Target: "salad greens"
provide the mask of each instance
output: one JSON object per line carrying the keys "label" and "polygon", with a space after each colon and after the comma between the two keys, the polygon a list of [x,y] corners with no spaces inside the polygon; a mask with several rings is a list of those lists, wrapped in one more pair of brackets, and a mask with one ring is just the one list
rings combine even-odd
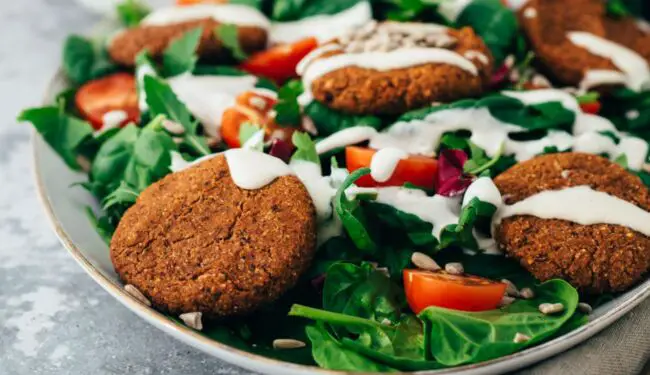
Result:
{"label": "salad greens", "polygon": [[[529,105],[516,98],[499,93],[426,107],[394,117],[342,113],[314,100],[303,107],[298,99],[305,89],[301,81],[274,82],[259,76],[256,86],[277,92],[273,126],[292,135],[281,140],[288,163],[309,162],[320,167],[332,193],[330,225],[339,231],[319,244],[311,266],[295,286],[277,301],[248,316],[207,323],[203,335],[247,351],[292,362],[345,371],[420,371],[476,363],[507,355],[561,335],[586,323],[588,318],[577,310],[579,295],[575,288],[560,279],[539,283],[516,261],[483,252],[476,237],[490,241],[491,222],[497,207],[476,197],[461,205],[464,189],[479,177],[494,177],[517,162],[503,147],[492,157],[470,140],[470,131],[445,132],[436,151],[438,159],[435,190],[408,184],[393,187],[432,200],[435,194],[458,203],[453,222],[434,232],[434,225],[421,217],[381,202],[381,191],[356,186],[370,173],[369,167],[347,172],[346,158],[341,149],[320,156],[315,148],[318,139],[351,127],[368,126],[380,131],[399,121],[418,121],[445,109],[481,109],[499,121],[520,126],[522,132],[508,134],[512,139],[536,140],[555,130],[571,131],[577,115],[557,101]],[[71,169],[88,169],[88,181],[79,184],[96,197],[102,210],[87,209],[87,214],[101,236],[108,242],[121,218],[147,187],[171,173],[173,156],[192,161],[225,148],[204,134],[203,126],[172,89],[173,78],[183,75],[241,76],[250,74],[238,66],[217,65],[196,55],[204,29],[194,28],[173,40],[158,59],[144,51],[137,56],[135,75],[141,120],[119,128],[95,130],[80,114],[74,100],[78,88],[90,81],[128,70],[111,62],[104,41],[73,35],[65,41],[62,65],[72,87],[59,94],[54,105],[24,110],[17,120],[31,123]],[[533,76],[536,58],[523,38],[514,12],[497,0],[472,0],[454,17],[448,17],[443,0],[370,0],[375,19],[441,23],[451,27],[471,27],[485,42],[494,57],[496,68],[506,69],[495,87],[521,91]],[[495,280],[506,279],[535,291],[535,297],[489,311],[468,312],[432,306],[415,315],[408,305],[403,271],[415,267],[412,260],[415,252],[426,254],[442,265],[461,262],[466,273]],[[650,90],[615,89],[603,94],[581,93],[577,103],[602,105],[600,114],[613,122],[617,129],[650,142]],[[313,16],[336,14],[365,0],[238,0],[230,2],[257,8],[273,21],[294,21]],[[275,143],[265,140],[269,124],[242,122],[237,130],[239,144],[268,153]],[[608,0],[607,11],[614,17],[650,15],[650,6],[641,0]],[[249,57],[240,44],[237,25],[223,24],[213,31],[238,62]],[[124,26],[135,27],[150,11],[138,0],[125,0],[117,6],[117,13]],[[272,340],[286,336],[310,343],[305,349],[273,350]],[[564,310],[552,316],[538,312],[540,303],[562,303]],[[634,172],[650,187],[650,172],[639,170]],[[621,133],[600,132],[619,144]],[[628,158],[622,153],[614,161],[627,168]],[[445,196],[441,184],[445,178],[453,184]],[[567,151],[551,146],[544,149],[545,153]],[[444,164],[453,170],[445,177],[441,171]],[[516,334],[524,335],[530,339],[515,343]],[[505,77],[513,71],[519,74],[519,80]],[[300,126],[313,122],[314,129]]]}

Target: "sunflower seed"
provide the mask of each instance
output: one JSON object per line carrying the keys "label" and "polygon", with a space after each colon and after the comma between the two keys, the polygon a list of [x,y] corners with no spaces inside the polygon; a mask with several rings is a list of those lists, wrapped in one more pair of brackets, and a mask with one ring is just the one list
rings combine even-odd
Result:
{"label": "sunflower seed", "polygon": [[504,295],[499,305],[499,307],[502,307],[507,306],[511,304],[515,301],[515,298],[507,296]]}
{"label": "sunflower seed", "polygon": [[507,285],[506,290],[506,295],[513,297],[519,297],[520,294],[516,286],[510,281],[506,279],[502,279],[501,282],[506,284]]}
{"label": "sunflower seed", "polygon": [[582,302],[581,301],[578,305],[578,310],[585,314],[591,314],[593,310],[593,308],[589,304]]}
{"label": "sunflower seed", "polygon": [[124,286],[125,291],[137,300],[149,307],[152,305],[151,303],[143,293],[138,289],[134,286],[130,284],[128,284]]}
{"label": "sunflower seed", "polygon": [[513,340],[514,343],[523,343],[528,341],[532,338],[531,337],[522,333],[517,332]]}
{"label": "sunflower seed", "polygon": [[411,259],[412,263],[417,267],[421,269],[432,271],[440,270],[441,268],[432,258],[425,254],[420,252],[413,252]]}
{"label": "sunflower seed", "polygon": [[180,135],[184,134],[185,130],[183,126],[177,122],[166,119],[162,121],[162,127],[170,133],[176,135]]}
{"label": "sunflower seed", "polygon": [[539,305],[539,311],[542,313],[547,315],[562,312],[564,309],[564,305],[561,303],[543,303]]}
{"label": "sunflower seed", "polygon": [[464,268],[462,264],[463,263],[455,262],[450,262],[452,263],[447,263],[445,266],[445,271],[453,275],[460,275],[464,274]]}
{"label": "sunflower seed", "polygon": [[180,314],[179,318],[185,323],[185,325],[196,330],[200,331],[203,329],[202,318],[202,313],[200,312],[192,312],[188,313]]}
{"label": "sunflower seed", "polygon": [[303,342],[298,340],[292,339],[277,339],[273,341],[273,348],[276,349],[296,349],[305,347],[307,345]]}
{"label": "sunflower seed", "polygon": [[534,291],[530,288],[522,288],[519,292],[520,297],[524,299],[531,299],[535,297],[535,295]]}

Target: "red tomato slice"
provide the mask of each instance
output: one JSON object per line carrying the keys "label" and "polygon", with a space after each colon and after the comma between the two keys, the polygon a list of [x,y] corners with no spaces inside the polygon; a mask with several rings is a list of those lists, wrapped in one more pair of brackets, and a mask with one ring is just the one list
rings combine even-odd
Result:
{"label": "red tomato slice", "polygon": [[583,103],[579,105],[584,113],[593,114],[597,114],[599,113],[601,108],[601,104],[599,101],[597,101],[589,103]]}
{"label": "red tomato slice", "polygon": [[427,307],[434,306],[465,311],[483,311],[497,308],[506,290],[506,284],[471,275],[452,275],[442,271],[431,272],[429,271],[406,269],[403,273],[405,292],[409,306],[417,314]]}
{"label": "red tomato slice", "polygon": [[252,74],[266,77],[280,83],[297,76],[296,71],[297,64],[310,52],[316,48],[318,44],[316,38],[310,37],[291,44],[278,45],[267,50],[253,55],[241,64],[240,68]]}
{"label": "red tomato slice", "polygon": [[[437,160],[433,158],[423,156],[413,155],[408,158],[399,162],[392,176],[388,181],[381,183],[374,181],[371,176],[367,175],[357,180],[356,185],[363,187],[388,186],[401,186],[408,182],[422,188],[430,189],[434,189],[434,180],[437,172],[438,164]],[[378,151],[364,147],[350,146],[346,148],[346,161],[347,169],[351,172],[362,168],[366,168],[370,167],[373,155]]]}
{"label": "red tomato slice", "polygon": [[291,127],[282,127],[277,124],[272,116],[272,110],[277,101],[276,99],[258,92],[252,91],[248,91],[237,97],[235,106],[228,108],[223,114],[221,124],[221,136],[225,143],[231,148],[236,148],[241,147],[239,136],[241,125],[246,122],[249,122],[263,127],[265,131],[265,137],[267,140],[272,139],[277,139],[290,142],[292,135],[298,129]]}
{"label": "red tomato slice", "polygon": [[104,115],[109,112],[119,110],[126,112],[128,118],[123,121],[121,125],[125,125],[130,122],[137,122],[140,116],[138,102],[138,97],[135,78],[132,74],[124,73],[117,73],[112,75],[86,83],[78,90],[75,96],[75,102],[78,109],[85,118],[98,130],[102,128]]}

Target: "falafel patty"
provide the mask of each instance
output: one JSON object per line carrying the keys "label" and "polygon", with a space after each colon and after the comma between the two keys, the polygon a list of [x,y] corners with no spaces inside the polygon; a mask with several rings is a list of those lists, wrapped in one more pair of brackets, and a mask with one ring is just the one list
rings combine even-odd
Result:
{"label": "falafel patty", "polygon": [[[650,267],[650,238],[627,227],[607,224],[583,225],[563,220],[540,218],[526,215],[505,218],[495,230],[495,238],[500,247],[517,260],[538,279],[543,281],[555,278],[565,279],[581,291],[589,293],[599,293],[623,291],[637,282]],[[508,204],[514,204],[540,192],[584,185],[632,203],[646,211],[650,211],[650,193],[641,180],[618,165],[600,156],[580,153],[547,154],[516,165],[493,180]]]}
{"label": "falafel patty", "polygon": [[306,188],[295,176],[283,176],[259,190],[245,190],[234,185],[225,156],[216,156],[189,169],[169,175],[146,189],[122,219],[111,242],[111,258],[117,272],[125,283],[134,285],[160,310],[176,315],[189,312],[202,312],[208,319],[250,313],[260,306],[273,301],[294,285],[311,262],[315,249],[316,226],[315,209]]}
{"label": "falafel patty", "polygon": [[595,55],[571,42],[566,35],[570,32],[582,31],[607,39],[633,50],[647,61],[650,61],[650,34],[643,30],[636,19],[630,16],[616,18],[608,17],[604,0],[575,0],[568,4],[566,0],[530,0],[519,11],[520,24],[543,70],[560,83],[577,87],[583,80],[588,70],[620,70],[610,59]]}
{"label": "falafel patty", "polygon": [[[434,102],[450,102],[458,99],[480,95],[488,85],[493,63],[491,53],[484,43],[470,27],[456,30],[433,25],[409,23],[383,22],[370,31],[368,25],[350,36],[340,38],[333,42],[339,44],[341,48],[338,52],[324,54],[312,62],[339,54],[353,55],[364,52],[388,52],[403,53],[409,48],[440,48],[454,52],[476,67],[477,75],[457,66],[445,63],[427,63],[389,70],[379,70],[353,65],[336,69],[317,78],[309,85],[314,99],[336,110],[353,114],[393,115],[430,105]],[[445,31],[427,31],[426,27],[437,27]]]}
{"label": "falafel patty", "polygon": [[[146,50],[154,58],[160,57],[172,41],[180,37],[185,33],[197,27],[202,27],[203,31],[197,52],[202,58],[217,61],[227,60],[232,58],[230,50],[226,48],[217,35],[216,30],[220,23],[211,18],[201,19],[162,26],[154,25],[141,25],[118,34],[110,43],[108,50],[112,59],[121,65],[130,66],[135,65],[135,59],[140,52]],[[251,26],[238,26],[238,41],[244,52],[249,54],[260,51],[266,48],[268,35],[267,31],[263,28]]]}

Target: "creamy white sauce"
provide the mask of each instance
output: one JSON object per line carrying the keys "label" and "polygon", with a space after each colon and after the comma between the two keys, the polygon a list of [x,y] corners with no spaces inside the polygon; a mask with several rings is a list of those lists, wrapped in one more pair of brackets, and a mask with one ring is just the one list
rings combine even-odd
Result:
{"label": "creamy white sauce", "polygon": [[487,177],[480,177],[473,182],[466,190],[463,199],[462,206],[465,207],[470,203],[472,199],[477,198],[483,202],[489,203],[498,208],[503,204],[503,200],[501,194],[491,178]]}
{"label": "creamy white sauce", "polygon": [[185,160],[181,154],[175,151],[170,152],[171,159],[170,170],[175,173],[189,168],[202,162],[213,158],[223,153],[216,153],[207,155],[190,162]]}
{"label": "creamy white sauce", "polygon": [[400,149],[389,147],[380,150],[373,155],[370,166],[371,172],[371,177],[376,181],[382,183],[388,181],[391,177],[400,161],[408,157],[408,153]]}
{"label": "creamy white sauce", "polygon": [[265,132],[262,128],[253,134],[240,148],[255,150],[256,151],[263,152],[265,135]]}
{"label": "creamy white sauce", "polygon": [[311,85],[313,81],[331,72],[351,66],[382,71],[406,68],[429,63],[437,63],[455,66],[474,75],[479,75],[476,67],[470,60],[451,50],[440,48],[431,48],[414,47],[410,48],[402,48],[387,52],[342,53],[314,60],[312,56],[309,63],[301,66],[302,77],[304,92],[300,100],[301,104],[311,102]]}
{"label": "creamy white sauce", "polygon": [[140,111],[143,113],[147,112],[149,108],[148,107],[146,93],[144,86],[144,80],[146,76],[158,77],[158,75],[153,66],[148,63],[144,64],[141,64],[136,67],[136,77],[138,96],[138,103]]}
{"label": "creamy white sauce", "polygon": [[537,17],[538,12],[537,11],[535,8],[531,7],[528,8],[523,11],[523,16],[528,19],[531,19]]}
{"label": "creamy white sauce", "polygon": [[489,58],[483,53],[479,51],[475,50],[469,50],[464,53],[464,57],[470,60],[472,60],[476,59],[485,65],[489,64]]}
{"label": "creamy white sauce", "polygon": [[505,205],[498,211],[493,220],[493,225],[499,225],[503,218],[522,215],[529,215],[544,219],[556,219],[569,221],[582,225],[607,224],[624,226],[650,237],[650,213],[624,200],[602,192],[596,191],[587,186],[578,186],[557,190],[544,191],[529,197],[512,205]]}
{"label": "creamy white sauce", "polygon": [[322,43],[328,41],[346,33],[351,30],[361,26],[372,20],[372,10],[368,1],[363,1],[341,12],[330,15],[317,15],[290,22],[276,22],[272,24],[270,31],[270,39],[272,43],[291,43],[307,37],[316,37],[318,41]]}
{"label": "creamy white sauce", "polygon": [[197,5],[179,6],[174,6],[155,10],[142,20],[141,24],[151,26],[166,26],[185,22],[211,18],[219,23],[258,27],[266,29],[270,28],[270,22],[267,17],[255,8],[243,5],[235,4],[195,4]]}
{"label": "creamy white sauce", "polygon": [[441,1],[438,6],[438,12],[451,22],[455,22],[464,10],[473,0],[452,0],[450,1]]}
{"label": "creamy white sauce", "polygon": [[195,76],[188,74],[184,74],[169,79],[168,82],[175,93],[182,102],[186,105],[193,116],[200,120],[204,128],[205,133],[211,137],[215,137],[219,135],[222,117],[224,111],[235,104],[235,100],[238,95],[246,91],[253,89],[258,79],[253,76]]}
{"label": "creamy white sauce", "polygon": [[547,88],[549,89],[544,89],[521,91],[502,91],[501,94],[510,97],[520,100],[523,103],[527,105],[534,105],[549,102],[560,102],[565,109],[575,112],[580,112],[580,107],[575,97],[568,93],[562,90]]}
{"label": "creamy white sauce", "polygon": [[612,63],[626,75],[626,86],[636,91],[640,91],[644,83],[650,80],[650,68],[646,60],[634,51],[622,45],[587,32],[577,31],[567,32],[567,38],[574,44],[587,50],[592,54],[611,60]]}
{"label": "creamy white sauce", "polygon": [[627,158],[628,169],[636,170],[641,170],[644,166],[650,147],[643,139],[635,137],[623,137],[618,144],[618,155],[625,154]]}
{"label": "creamy white sauce", "polygon": [[254,190],[259,189],[271,183],[280,177],[294,174],[292,169],[280,159],[261,152],[239,148],[227,150],[223,153],[227,161],[232,179],[237,186],[243,189],[250,190]]}
{"label": "creamy white sauce", "polygon": [[579,89],[582,91],[587,91],[592,88],[608,85],[625,85],[627,81],[627,78],[625,74],[621,72],[613,70],[599,69],[589,69],[584,75],[582,80],[579,85]]}
{"label": "creamy white sauce", "polygon": [[101,129],[95,132],[95,136],[100,135],[112,129],[118,128],[124,121],[128,119],[128,115],[125,111],[121,110],[113,110],[106,113],[102,116],[102,125]]}
{"label": "creamy white sauce", "polygon": [[376,129],[368,126],[356,126],[354,127],[346,128],[327,137],[316,144],[316,150],[318,154],[322,154],[347,146],[363,142],[369,140],[378,133]]}
{"label": "creamy white sauce", "polygon": [[459,198],[449,198],[437,195],[431,197],[427,196],[425,192],[417,189],[410,189],[398,187],[377,188],[378,194],[375,202],[389,205],[403,212],[411,214],[418,217],[423,221],[433,225],[432,233],[439,240],[441,231],[448,225],[458,223],[460,209]]}

